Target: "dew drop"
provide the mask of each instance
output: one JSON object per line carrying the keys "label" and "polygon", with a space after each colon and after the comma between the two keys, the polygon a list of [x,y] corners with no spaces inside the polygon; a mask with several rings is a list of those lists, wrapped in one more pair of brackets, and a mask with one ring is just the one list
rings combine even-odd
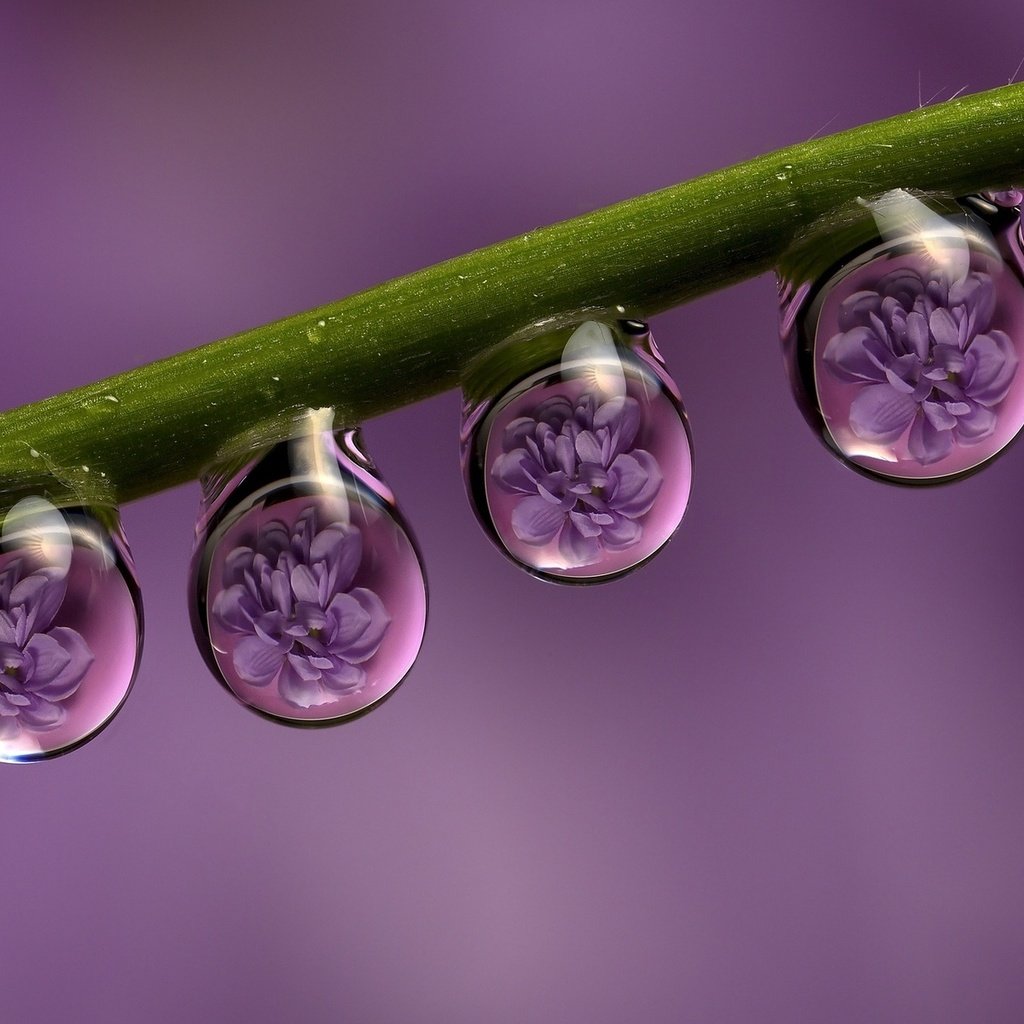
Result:
{"label": "dew drop", "polygon": [[677,528],[688,504],[692,473],[692,450],[687,422],[677,390],[652,346],[647,325],[630,320],[611,324],[589,321],[529,339],[506,342],[473,368],[464,385],[462,456],[467,490],[477,516],[489,536],[507,556],[535,576],[563,583],[589,583],[613,579],[645,562],[668,541]]}
{"label": "dew drop", "polygon": [[793,389],[806,420],[838,458],[867,475],[894,482],[913,484],[947,482],[971,473],[1000,453],[1024,427],[1024,266],[1020,242],[1020,214],[1007,199],[1005,209],[978,197],[922,200],[900,189],[821,222],[784,257],[779,273],[781,339]]}
{"label": "dew drop", "polygon": [[5,512],[0,533],[0,620],[15,625],[11,635],[0,644],[0,762],[41,761],[69,752],[97,735],[118,712],[133,684],[141,652],[142,626],[141,600],[130,553],[113,508],[58,507],[36,496],[20,499]]}
{"label": "dew drop", "polygon": [[240,701],[263,716],[294,725],[333,724],[364,713],[392,693],[412,667],[423,640],[427,606],[425,577],[417,548],[391,494],[371,463],[361,458],[356,430],[334,432],[322,409],[310,415],[308,432],[257,454],[243,466],[213,469],[203,477],[203,500],[197,525],[190,586],[193,631],[203,656],[217,679]]}

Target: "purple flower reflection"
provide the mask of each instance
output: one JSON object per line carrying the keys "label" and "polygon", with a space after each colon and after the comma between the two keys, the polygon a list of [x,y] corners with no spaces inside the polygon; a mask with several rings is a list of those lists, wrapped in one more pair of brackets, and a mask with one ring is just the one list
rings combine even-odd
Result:
{"label": "purple flower reflection", "polygon": [[638,542],[642,534],[641,518],[651,509],[662,483],[662,473],[652,454],[633,445],[640,427],[641,413],[639,402],[631,397],[616,397],[603,401],[591,394],[584,394],[573,403],[563,395],[546,399],[529,415],[520,417],[507,424],[503,440],[504,452],[495,459],[490,475],[507,492],[522,495],[512,513],[511,526],[516,536],[527,544],[544,545],[558,537],[559,551],[574,567],[597,563],[604,549],[622,550]]}
{"label": "purple flower reflection", "polygon": [[83,636],[72,628],[51,625],[66,596],[66,577],[59,569],[44,568],[22,576],[22,560],[14,560],[0,572],[0,740],[10,739],[23,730],[42,732],[57,728],[64,722],[67,712],[62,702],[75,693],[95,658]]}
{"label": "purple flower reflection", "polygon": [[955,444],[974,445],[994,433],[997,419],[996,407],[1006,396],[1019,364],[1011,339],[1002,331],[989,329],[997,301],[992,276],[978,270],[953,280],[940,268],[925,273],[906,266],[888,273],[873,290],[857,291],[842,302],[838,315],[839,332],[831,338],[824,351],[824,362],[837,379],[862,385],[850,408],[850,427],[857,436],[870,442],[893,443],[909,428],[907,443],[910,456],[923,466],[948,456]]}
{"label": "purple flower reflection", "polygon": [[1024,189],[1016,187],[999,191],[986,191],[981,194],[993,203],[1001,207],[1008,208],[1020,207],[1024,203]]}
{"label": "purple flower reflection", "polygon": [[224,562],[223,588],[213,603],[212,613],[224,629],[243,636],[234,648],[233,663],[239,678],[256,687],[268,686],[276,680],[280,696],[291,705],[304,709],[329,703],[363,688],[367,672],[360,666],[377,653],[391,619],[378,595],[367,588],[351,586],[362,560],[362,535],[356,525],[335,521],[318,530],[315,508],[310,507],[300,515],[292,529],[276,519],[261,527],[254,547],[240,546],[231,551]]}

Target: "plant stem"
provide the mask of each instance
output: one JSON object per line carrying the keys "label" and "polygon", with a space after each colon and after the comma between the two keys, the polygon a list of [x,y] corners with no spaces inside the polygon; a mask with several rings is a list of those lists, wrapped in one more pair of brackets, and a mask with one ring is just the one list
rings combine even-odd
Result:
{"label": "plant stem", "polygon": [[958,99],[798,145],[464,255],[321,307],[0,415],[0,469],[14,490],[43,489],[56,501],[90,497],[126,501],[184,482],[245,439],[256,445],[287,435],[291,422],[307,407],[335,406],[338,423],[353,424],[457,385],[468,364],[495,343],[531,323],[617,309],[632,317],[644,317],[772,268],[797,232],[834,207],[899,186],[959,195],[1024,179],[1024,83]]}

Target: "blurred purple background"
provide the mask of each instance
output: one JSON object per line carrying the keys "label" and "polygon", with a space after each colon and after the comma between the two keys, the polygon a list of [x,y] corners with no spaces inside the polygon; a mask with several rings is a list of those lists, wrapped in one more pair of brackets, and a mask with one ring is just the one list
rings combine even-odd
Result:
{"label": "blurred purple background", "polygon": [[[663,554],[636,575],[603,588],[561,589],[527,578],[493,550],[473,519],[459,478],[455,392],[369,423],[365,440],[416,529],[431,575],[432,615],[419,665],[395,699],[351,726],[310,733],[274,726],[237,706],[205,671],[189,634],[184,581],[199,490],[189,485],[125,508],[147,605],[147,648],[135,692],[114,724],[90,746],[54,763],[0,770],[5,842],[3,1019],[51,1021],[780,1022],[1017,1022],[1024,1018],[1024,584],[1024,445],[974,478],[946,489],[906,492],[862,479],[833,460],[810,435],[789,396],[776,341],[774,282],[766,276],[654,320],[655,335],[685,396],[697,450],[695,490],[683,529]],[[0,9],[1,293],[6,366],[0,400],[11,407],[352,292],[428,263],[811,136],[900,112],[932,97],[1005,84],[1024,53],[1016,1],[981,0],[971,13],[918,0],[904,4],[614,3],[177,3],[156,14],[140,4],[65,1]]]}

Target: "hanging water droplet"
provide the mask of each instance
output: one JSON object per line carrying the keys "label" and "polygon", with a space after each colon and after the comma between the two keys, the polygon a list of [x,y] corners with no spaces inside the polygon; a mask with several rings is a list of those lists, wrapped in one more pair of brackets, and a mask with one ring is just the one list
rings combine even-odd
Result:
{"label": "hanging water droplet", "polygon": [[268,717],[291,724],[331,724],[362,713],[391,693],[409,672],[421,645],[426,622],[427,595],[421,560],[392,495],[360,449],[357,430],[333,433],[329,409],[310,413],[308,432],[279,444],[242,464],[207,473],[192,565],[192,624],[201,652],[216,677],[243,703]]}
{"label": "hanging water droplet", "polygon": [[960,201],[918,198],[897,189],[858,208],[840,212],[816,225],[790,249],[780,267],[780,330],[793,388],[807,420],[830,448],[851,465],[869,475],[904,483],[933,483],[959,478],[973,471],[1002,451],[1024,426],[1024,293],[1019,212],[1011,206],[1018,193],[1001,193],[999,206],[975,196]]}
{"label": "hanging water droplet", "polygon": [[534,337],[512,339],[477,362],[464,383],[462,458],[468,493],[481,524],[507,555],[535,576],[560,582],[587,583],[612,579],[642,564],[666,543],[680,523],[690,496],[692,453],[687,422],[676,387],[667,374],[645,324],[635,321],[587,322]]}
{"label": "hanging water droplet", "polygon": [[56,507],[42,497],[23,498],[7,510],[0,533],[0,762],[38,761],[68,752],[95,736],[120,709],[134,681],[141,651],[142,633],[141,601],[130,553],[113,508]]}

